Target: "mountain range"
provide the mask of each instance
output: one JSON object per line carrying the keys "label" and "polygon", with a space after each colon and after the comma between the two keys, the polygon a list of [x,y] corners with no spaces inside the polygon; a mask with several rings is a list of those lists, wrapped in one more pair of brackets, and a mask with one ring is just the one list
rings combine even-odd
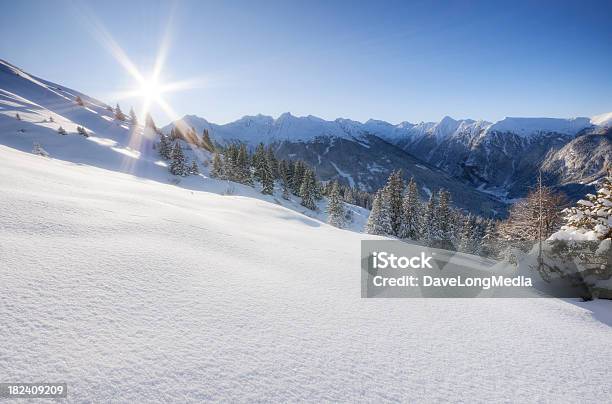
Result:
{"label": "mountain range", "polygon": [[216,143],[243,142],[253,146],[260,142],[273,145],[280,156],[295,159],[303,159],[315,167],[322,180],[336,180],[372,192],[382,186],[391,171],[402,168],[405,178],[414,177],[421,187],[424,196],[442,187],[450,190],[457,205],[481,213],[499,213],[507,202],[523,197],[534,185],[541,169],[544,182],[563,191],[572,200],[580,197],[592,189],[590,184],[604,176],[612,161],[612,112],[590,118],[583,117],[567,119],[551,118],[506,118],[495,123],[469,119],[456,120],[447,116],[438,122],[423,122],[416,124],[405,122],[394,124],[378,120],[369,120],[365,123],[341,118],[329,121],[314,116],[296,117],[288,112],[275,119],[266,115],[247,116],[223,126],[190,114],[162,129],[168,131],[177,124],[192,127],[199,132],[207,129]]}
{"label": "mountain range", "polygon": [[[512,200],[523,197],[534,184],[541,168],[546,183],[562,190],[573,200],[591,191],[591,184],[601,179],[612,162],[612,113],[590,118],[557,119],[551,118],[509,118],[493,123],[468,119],[458,120],[446,117],[439,122],[403,123],[395,124],[373,119],[363,123],[347,119],[325,120],[314,116],[298,117],[286,113],[276,118],[262,115],[246,116],[234,122],[218,125],[191,114],[162,128],[166,133],[176,124],[190,126],[199,132],[208,129],[213,140],[220,145],[242,141],[253,147],[260,142],[272,145],[278,157],[304,160],[314,167],[319,179],[334,180],[372,192],[380,188],[393,170],[401,169],[406,179],[414,177],[424,200],[440,188],[449,189],[456,207],[487,216],[503,216]],[[55,157],[76,163],[126,172],[159,181],[172,181],[154,149],[155,134],[145,133],[139,127],[115,120],[112,108],[106,104],[78,91],[36,77],[0,59],[0,144],[31,153],[35,144],[39,144]],[[90,137],[57,136],[60,126],[69,134],[78,134],[78,126],[86,130]],[[204,161],[208,158],[201,151],[185,148],[188,158]],[[84,101],[85,107],[76,104],[77,96]],[[190,181],[184,180],[183,185],[190,186]]]}

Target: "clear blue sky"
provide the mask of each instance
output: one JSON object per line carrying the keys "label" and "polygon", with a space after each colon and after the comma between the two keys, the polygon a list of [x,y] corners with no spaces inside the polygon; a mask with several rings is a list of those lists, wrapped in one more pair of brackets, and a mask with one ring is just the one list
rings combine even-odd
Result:
{"label": "clear blue sky", "polygon": [[[372,118],[394,122],[438,120],[443,116],[495,120],[508,116],[587,116],[612,111],[612,1],[483,1],[420,2],[398,1],[180,1],[176,3],[150,1],[34,1],[5,1],[0,3],[0,57],[32,73],[114,104],[113,94],[134,85],[134,81],[92,33],[91,17],[103,25],[142,71],[150,70],[168,22],[168,15],[173,14],[170,45],[163,80],[206,79],[207,86],[165,95],[167,100],[179,114],[196,114],[222,124],[248,114],[261,113],[276,116],[288,110],[296,115],[315,115],[328,119],[344,117],[363,121]],[[121,101],[125,110],[139,105],[137,98]],[[153,116],[162,124],[168,120],[156,108]]]}

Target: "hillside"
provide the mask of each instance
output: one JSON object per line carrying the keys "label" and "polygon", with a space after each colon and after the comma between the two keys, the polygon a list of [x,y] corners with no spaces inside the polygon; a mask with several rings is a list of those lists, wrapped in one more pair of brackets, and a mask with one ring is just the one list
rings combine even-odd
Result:
{"label": "hillside", "polygon": [[[202,174],[183,178],[168,173],[167,164],[153,147],[159,140],[159,135],[141,125],[131,125],[129,121],[118,121],[106,104],[74,90],[34,77],[7,63],[0,60],[0,144],[31,153],[37,144],[52,158],[129,174],[145,180],[151,180],[192,190],[203,190],[220,194],[231,194],[254,198],[282,205],[322,222],[327,220],[325,199],[319,202],[317,211],[311,211],[300,205],[300,198],[292,196],[289,201],[281,198],[281,190],[276,189],[274,195],[268,196],[260,194],[260,189],[210,178],[207,166],[211,159],[210,153],[181,141],[180,143],[188,161],[196,161]],[[370,212],[360,207],[347,204],[347,209],[352,212],[352,222],[346,227],[350,230],[361,232]],[[78,125],[86,129],[87,137],[80,135],[77,130]],[[84,100],[85,106],[78,106],[75,100],[77,96]],[[61,127],[66,130],[66,135],[60,135],[57,130]]]}
{"label": "hillside", "polygon": [[608,378],[612,333],[609,300],[583,304],[547,299],[360,299],[360,240],[372,237],[339,230],[272,203],[249,198],[189,190],[94,167],[40,157],[0,146],[0,239],[0,315],[3,319],[0,372],[6,380],[55,380],[68,382],[71,401],[123,402],[212,401],[465,401],[576,401],[604,402],[612,393]]}

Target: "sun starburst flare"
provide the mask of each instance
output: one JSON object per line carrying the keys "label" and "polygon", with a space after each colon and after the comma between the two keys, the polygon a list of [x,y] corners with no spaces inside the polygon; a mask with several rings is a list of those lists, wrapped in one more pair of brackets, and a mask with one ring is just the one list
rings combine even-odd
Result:
{"label": "sun starburst flare", "polygon": [[[162,81],[162,75],[170,46],[174,7],[169,15],[165,30],[160,43],[152,68],[149,75],[140,70],[110,33],[93,14],[81,8],[80,19],[92,33],[94,37],[101,46],[108,51],[117,62],[134,80],[134,84],[131,89],[115,92],[110,96],[117,101],[128,99],[139,99],[141,103],[138,116],[139,122],[145,123],[151,109],[155,105],[163,112],[170,121],[175,122],[179,130],[185,132],[189,129],[169,103],[164,97],[164,95],[174,92],[204,88],[209,84],[207,80],[199,78],[170,82]],[[130,130],[129,149],[142,152],[146,144],[153,140],[156,134],[146,130],[143,125],[133,125]],[[201,159],[201,150],[192,147],[196,156]],[[124,163],[130,165],[134,165],[134,158]]]}
{"label": "sun starburst flare", "polygon": [[169,82],[163,82],[162,75],[170,46],[174,12],[174,7],[168,14],[168,19],[150,74],[146,75],[130,58],[124,50],[98,19],[84,9],[81,10],[80,16],[99,44],[110,53],[118,63],[134,80],[133,88],[113,93],[113,98],[118,101],[126,99],[139,98],[142,102],[139,115],[141,122],[146,117],[153,105],[157,106],[173,121],[179,118],[163,96],[168,93],[202,88],[207,85],[207,81],[201,78]]}

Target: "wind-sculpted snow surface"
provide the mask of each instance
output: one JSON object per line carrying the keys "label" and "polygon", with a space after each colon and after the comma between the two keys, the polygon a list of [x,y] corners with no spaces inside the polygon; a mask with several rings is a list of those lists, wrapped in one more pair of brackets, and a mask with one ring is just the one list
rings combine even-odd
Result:
{"label": "wind-sculpted snow surface", "polygon": [[424,401],[607,402],[612,394],[610,375],[612,329],[602,313],[612,311],[610,301],[582,304],[550,299],[360,299],[360,240],[376,238],[339,230],[276,204],[251,198],[189,190],[97,168],[36,156],[0,146],[0,362],[0,377],[7,381],[41,381],[68,382],[68,402],[335,401],[351,402]]}

